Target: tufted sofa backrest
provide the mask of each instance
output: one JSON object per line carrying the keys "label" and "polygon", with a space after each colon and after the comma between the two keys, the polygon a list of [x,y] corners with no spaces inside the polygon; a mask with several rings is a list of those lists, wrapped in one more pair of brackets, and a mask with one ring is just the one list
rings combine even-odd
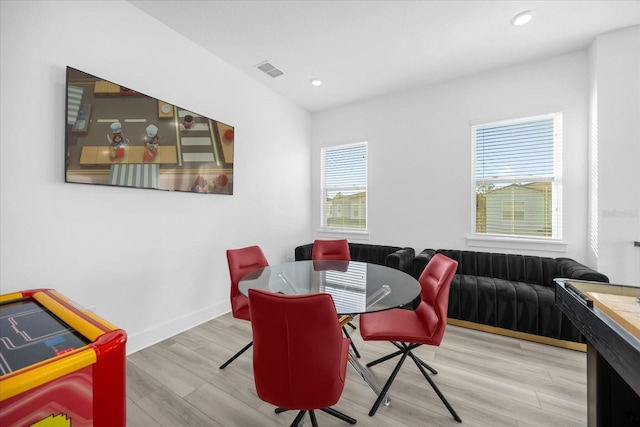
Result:
{"label": "tufted sofa backrest", "polygon": [[352,260],[373,263],[381,265],[386,265],[386,260],[388,255],[401,249],[401,247],[391,246],[350,243],[349,244]]}
{"label": "tufted sofa backrest", "polygon": [[[354,261],[372,263],[390,267],[406,272],[410,274],[413,266],[413,262],[415,255],[415,249],[408,247],[403,248],[396,246],[391,246],[370,244],[350,243],[349,244],[351,260]],[[305,260],[312,260],[313,244],[307,244],[296,247],[294,253],[296,261]]]}
{"label": "tufted sofa backrest", "polygon": [[514,254],[495,253],[442,249],[437,250],[427,250],[431,254],[440,253],[459,262],[456,274],[490,277],[519,282],[542,285],[552,287],[554,278],[558,277],[557,261],[553,258]]}

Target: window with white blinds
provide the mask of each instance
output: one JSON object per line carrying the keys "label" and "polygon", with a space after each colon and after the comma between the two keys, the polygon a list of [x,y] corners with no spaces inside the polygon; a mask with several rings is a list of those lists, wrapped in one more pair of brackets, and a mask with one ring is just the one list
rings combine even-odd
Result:
{"label": "window with white blinds", "polygon": [[352,144],[322,148],[321,154],[321,227],[330,229],[353,230],[367,230],[367,166],[368,150],[366,141]]}
{"label": "window with white blinds", "polygon": [[482,235],[500,235],[548,239],[562,239],[562,113],[552,114],[477,125],[472,125],[473,163],[473,220],[474,233]]}

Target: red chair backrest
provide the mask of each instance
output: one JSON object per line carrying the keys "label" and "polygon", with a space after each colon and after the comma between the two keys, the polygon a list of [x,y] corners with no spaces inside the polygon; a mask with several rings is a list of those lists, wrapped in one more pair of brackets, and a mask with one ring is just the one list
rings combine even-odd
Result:
{"label": "red chair backrest", "polygon": [[441,254],[436,254],[429,262],[423,271],[418,280],[421,286],[421,302],[416,311],[423,321],[428,331],[430,331],[433,345],[439,345],[443,337],[448,317],[448,307],[450,286],[456,271],[458,262]]}
{"label": "red chair backrest", "polygon": [[261,290],[249,289],[249,302],[253,335],[253,367],[257,394],[263,400],[274,405],[291,409],[316,409],[333,405],[338,401],[344,387],[348,347],[348,340],[343,338],[333,300],[329,294],[283,295]]}
{"label": "red chair backrest", "polygon": [[313,244],[312,253],[312,260],[338,260],[351,261],[350,251],[347,239],[339,239],[337,240],[315,240]]}
{"label": "red chair backrest", "polygon": [[[230,295],[231,300],[238,297],[247,298],[241,294],[238,288],[238,282],[243,276],[255,270],[268,266],[268,262],[262,250],[259,246],[256,245],[238,249],[230,249],[226,251],[228,263],[231,284]],[[232,301],[232,310],[234,305]]]}

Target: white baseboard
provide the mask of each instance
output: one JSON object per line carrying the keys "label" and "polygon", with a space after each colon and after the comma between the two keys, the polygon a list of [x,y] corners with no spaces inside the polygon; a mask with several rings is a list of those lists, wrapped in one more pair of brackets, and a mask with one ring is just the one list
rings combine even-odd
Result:
{"label": "white baseboard", "polygon": [[229,303],[220,303],[189,314],[180,318],[172,320],[141,332],[127,336],[126,353],[129,355],[201,324],[226,313],[229,311]]}

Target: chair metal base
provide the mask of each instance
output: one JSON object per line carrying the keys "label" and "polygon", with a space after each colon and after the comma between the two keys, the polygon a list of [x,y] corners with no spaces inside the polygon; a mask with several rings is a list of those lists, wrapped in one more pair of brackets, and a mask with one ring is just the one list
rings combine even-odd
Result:
{"label": "chair metal base", "polygon": [[398,343],[392,341],[392,343],[400,350],[369,363],[365,366],[370,367],[400,355],[402,355],[399,362],[394,369],[391,375],[383,387],[369,413],[370,416],[373,416],[383,401],[391,385],[400,369],[408,356],[412,359],[420,371],[426,379],[457,422],[463,422],[436,385],[426,372],[425,368],[429,370],[432,374],[437,374],[437,371],[413,354],[412,350],[423,344],[416,343],[406,343],[402,342]]}
{"label": "chair metal base", "polygon": [[[318,427],[317,421],[314,410],[300,410],[290,426],[291,427],[298,427],[300,424],[304,415],[308,412],[313,427]],[[322,411],[340,419],[350,424],[356,424],[357,420],[348,416],[347,415],[329,407],[325,408],[318,408]],[[275,413],[279,414],[283,412],[288,411],[288,409],[279,407],[275,409]]]}
{"label": "chair metal base", "polygon": [[222,365],[221,365],[219,369],[223,369],[241,355],[253,345],[253,341],[252,341],[244,347]]}

